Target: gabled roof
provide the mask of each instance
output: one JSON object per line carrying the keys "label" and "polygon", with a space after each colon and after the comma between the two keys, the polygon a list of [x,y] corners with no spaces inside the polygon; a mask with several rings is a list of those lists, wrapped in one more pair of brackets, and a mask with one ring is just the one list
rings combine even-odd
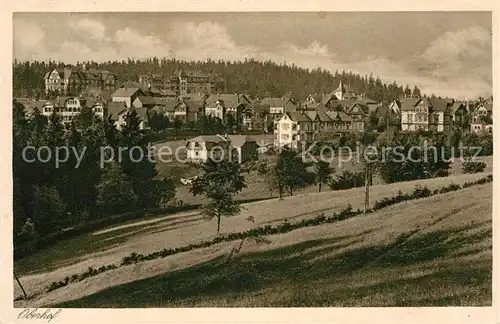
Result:
{"label": "gabled roof", "polygon": [[181,99],[186,99],[193,100],[202,101],[206,100],[209,96],[208,94],[204,93],[190,93],[188,94]]}
{"label": "gabled roof", "polygon": [[242,147],[245,143],[250,142],[254,142],[256,141],[250,138],[246,135],[227,135],[228,138],[232,147]]}
{"label": "gabled roof", "polygon": [[451,106],[451,112],[454,113],[459,109],[462,108],[466,109],[466,107],[464,103],[460,102],[454,102]]}
{"label": "gabled roof", "polygon": [[399,107],[401,107],[401,101],[400,99],[396,99],[394,100],[389,104],[392,104],[390,105],[395,104]]}
{"label": "gabled roof", "polygon": [[263,146],[271,144],[274,142],[274,135],[247,135],[247,140],[256,142],[259,146]]}
{"label": "gabled roof", "polygon": [[407,111],[408,110],[413,110],[416,105],[423,99],[419,98],[403,98],[400,100],[401,106],[401,110]]}
{"label": "gabled roof", "polygon": [[134,95],[139,91],[143,92],[142,91],[140,88],[118,88],[112,95],[112,97],[130,97]]}
{"label": "gabled roof", "polygon": [[351,113],[355,106],[359,107],[363,114],[368,114],[370,110],[368,106],[364,104],[359,102],[355,102],[353,106],[348,110],[348,113]]}
{"label": "gabled roof", "polygon": [[288,112],[286,113],[292,121],[299,122],[309,122],[311,121],[306,112],[298,111],[294,112]]}
{"label": "gabled roof", "polygon": [[200,136],[187,140],[187,142],[196,142],[213,143],[228,142],[228,139],[221,135],[200,135]]}
{"label": "gabled roof", "polygon": [[324,96],[323,97],[321,101],[321,103],[325,105],[331,100],[337,100],[339,99],[335,96],[334,92],[331,93]]}
{"label": "gabled roof", "polygon": [[309,111],[305,111],[305,113],[309,118],[312,122],[313,121],[315,120],[317,115],[317,111],[315,110],[307,110]]}
{"label": "gabled roof", "polygon": [[136,100],[138,99],[143,105],[153,106],[157,104],[157,103],[154,97],[148,96],[139,96]]}
{"label": "gabled roof", "polygon": [[125,102],[108,102],[106,107],[107,111],[107,116],[112,115],[115,117],[116,117],[122,112],[127,109]]}
{"label": "gabled roof", "polygon": [[283,107],[291,100],[287,98],[268,97],[260,100],[260,104],[265,105],[269,105],[269,107]]}
{"label": "gabled roof", "polygon": [[213,105],[218,101],[220,101],[224,106],[225,107],[235,107],[239,105],[239,98],[237,94],[212,94],[207,98],[206,102],[207,106],[212,105]]}
{"label": "gabled roof", "polygon": [[191,99],[184,99],[180,100],[188,107],[193,108],[199,108],[204,106],[204,102],[203,100]]}
{"label": "gabled roof", "polygon": [[480,108],[480,107],[484,107],[486,110],[491,112],[493,109],[493,103],[487,102],[486,103],[482,103],[476,106],[476,110]]}
{"label": "gabled roof", "polygon": [[119,88],[146,88],[148,87],[144,84],[139,82],[130,81],[129,79],[129,81],[125,81],[125,82],[121,84]]}
{"label": "gabled roof", "polygon": [[175,107],[179,104],[180,101],[179,100],[175,98],[171,98],[159,97],[160,98],[155,98],[156,104],[163,107],[165,112],[173,112],[175,111]]}
{"label": "gabled roof", "polygon": [[434,111],[444,111],[452,104],[452,100],[450,99],[445,99],[433,98],[428,99],[428,100]]}
{"label": "gabled roof", "polygon": [[318,94],[311,94],[307,96],[306,100],[310,98],[311,98],[317,103],[321,102],[323,97],[322,95]]}
{"label": "gabled roof", "polygon": [[348,115],[344,112],[340,111],[327,111],[326,114],[330,117],[332,121],[339,121],[337,120],[344,121],[352,121],[353,119]]}
{"label": "gabled roof", "polygon": [[323,104],[318,104],[315,110],[309,110],[305,112],[312,122],[316,119],[317,119],[321,122],[328,122],[332,121],[328,114],[326,114],[326,108]]}
{"label": "gabled roof", "polygon": [[353,107],[356,103],[356,101],[355,100],[343,99],[345,100],[340,100],[336,101],[336,105],[339,105],[346,110],[348,110]]}
{"label": "gabled roof", "polygon": [[64,68],[60,69],[57,69],[60,75],[60,77],[65,78],[63,79],[68,79],[71,75],[73,71],[71,68]]}

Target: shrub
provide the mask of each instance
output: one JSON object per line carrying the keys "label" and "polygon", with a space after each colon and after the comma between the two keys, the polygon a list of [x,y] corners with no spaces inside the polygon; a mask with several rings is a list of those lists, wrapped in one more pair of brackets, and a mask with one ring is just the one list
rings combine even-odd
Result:
{"label": "shrub", "polygon": [[471,161],[473,160],[467,161],[467,160],[462,162],[462,171],[465,173],[470,173],[468,174],[483,172],[486,167],[486,165],[484,162],[478,161]]}
{"label": "shrub", "polygon": [[260,163],[259,164],[257,168],[257,170],[258,174],[262,175],[267,174],[268,170],[268,167],[266,162],[264,161]]}
{"label": "shrub", "polygon": [[416,185],[413,191],[412,196],[414,199],[425,198],[423,197],[428,197],[432,194],[430,190],[426,187],[428,186],[421,187],[420,185]]}
{"label": "shrub", "polygon": [[358,187],[362,187],[364,184],[364,176],[363,172],[355,172],[343,171],[343,173],[330,181],[329,185],[332,190],[342,190],[354,188]]}

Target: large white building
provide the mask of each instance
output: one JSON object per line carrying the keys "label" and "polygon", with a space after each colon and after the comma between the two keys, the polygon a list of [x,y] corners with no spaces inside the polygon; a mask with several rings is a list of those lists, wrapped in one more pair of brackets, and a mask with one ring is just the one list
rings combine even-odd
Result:
{"label": "large white building", "polygon": [[102,103],[96,101],[92,98],[70,97],[59,97],[55,100],[45,102],[42,106],[41,114],[49,118],[54,112],[61,117],[61,121],[64,123],[70,123],[74,117],[81,113],[82,110],[86,108],[92,109],[93,113],[101,118],[104,118],[104,108]]}
{"label": "large white building", "polygon": [[310,121],[309,117],[305,113],[297,112],[290,112],[284,114],[278,119],[274,123],[274,136],[275,134],[274,146],[279,148],[287,146],[292,149],[297,149],[300,142],[306,138],[301,138],[301,131],[309,131],[309,127]]}
{"label": "large white building", "polygon": [[442,132],[451,126],[451,107],[454,101],[443,99],[415,98],[405,98],[401,100],[401,131],[416,131],[420,130],[427,131],[435,131]]}

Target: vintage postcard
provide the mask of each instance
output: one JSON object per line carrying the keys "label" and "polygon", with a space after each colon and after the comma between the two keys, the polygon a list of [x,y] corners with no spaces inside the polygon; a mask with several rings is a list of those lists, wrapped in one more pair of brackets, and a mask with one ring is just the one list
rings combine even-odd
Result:
{"label": "vintage postcard", "polygon": [[4,16],[6,57],[2,58],[3,111],[2,120],[2,176],[4,180],[2,219],[2,300],[0,323],[148,322],[191,323],[265,323],[400,322],[453,322],[492,323],[497,321],[493,249],[494,195],[494,116],[498,114],[498,5],[486,2],[475,5],[415,3],[384,3],[342,8],[317,2],[301,6],[246,3],[192,4],[192,12],[180,3],[78,3],[49,1],[45,4],[12,3]]}

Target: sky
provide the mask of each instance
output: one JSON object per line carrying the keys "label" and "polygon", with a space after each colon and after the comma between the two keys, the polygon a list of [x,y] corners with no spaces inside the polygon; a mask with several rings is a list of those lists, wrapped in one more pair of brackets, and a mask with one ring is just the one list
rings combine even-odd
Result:
{"label": "sky", "polygon": [[19,60],[59,60],[69,64],[89,60],[100,61],[162,57],[189,60],[221,59],[235,61],[251,58],[297,65],[306,68],[320,67],[334,72],[344,70],[366,75],[378,76],[386,83],[396,82],[402,85],[416,85],[425,93],[464,99],[471,99],[492,94],[492,24],[490,12],[381,12],[271,13],[255,12],[221,13],[128,12],[124,13],[15,13],[13,29],[14,36],[13,57]]}

